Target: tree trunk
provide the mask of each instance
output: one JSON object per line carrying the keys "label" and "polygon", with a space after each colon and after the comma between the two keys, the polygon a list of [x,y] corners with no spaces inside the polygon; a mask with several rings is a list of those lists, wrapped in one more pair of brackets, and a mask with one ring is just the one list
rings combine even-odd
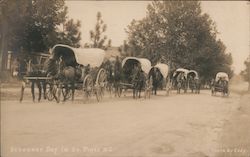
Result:
{"label": "tree trunk", "polygon": [[5,14],[5,10],[3,7],[2,14],[2,29],[0,33],[1,33],[1,45],[0,60],[0,71],[3,71],[4,70],[6,65],[7,49],[7,35],[6,35],[8,31],[7,23],[5,17],[6,17]]}

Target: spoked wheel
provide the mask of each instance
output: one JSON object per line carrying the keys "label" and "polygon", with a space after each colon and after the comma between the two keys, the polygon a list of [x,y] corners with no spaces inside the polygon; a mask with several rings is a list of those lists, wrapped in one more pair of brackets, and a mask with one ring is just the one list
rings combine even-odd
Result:
{"label": "spoked wheel", "polygon": [[93,80],[91,76],[89,75],[88,75],[84,78],[83,85],[84,98],[86,101],[89,100],[92,94],[93,90]]}
{"label": "spoked wheel", "polygon": [[53,90],[53,84],[51,83],[46,83],[46,98],[50,101],[52,101],[54,99]]}
{"label": "spoked wheel", "polygon": [[106,71],[104,69],[100,69],[97,76],[96,83],[96,97],[99,102],[102,98],[103,98],[107,84],[107,78]]}
{"label": "spoked wheel", "polygon": [[65,101],[71,98],[72,96],[72,90],[70,87],[67,92],[67,89],[64,87],[62,87],[62,93],[64,100]]}

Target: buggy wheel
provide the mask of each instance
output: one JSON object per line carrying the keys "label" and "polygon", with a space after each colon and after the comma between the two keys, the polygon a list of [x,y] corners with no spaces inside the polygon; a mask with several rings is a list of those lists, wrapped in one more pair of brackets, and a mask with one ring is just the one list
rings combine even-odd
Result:
{"label": "buggy wheel", "polygon": [[66,88],[64,87],[66,86],[62,87],[62,94],[65,101],[71,98],[72,96],[72,89],[69,88],[68,90],[68,94]]}
{"label": "buggy wheel", "polygon": [[52,101],[54,99],[53,90],[53,84],[51,83],[46,83],[46,90],[45,95],[46,93],[46,98],[50,101]]}
{"label": "buggy wheel", "polygon": [[103,68],[99,70],[96,80],[96,88],[97,86],[96,91],[96,96],[98,101],[103,98],[107,84],[107,77],[106,72]]}
{"label": "buggy wheel", "polygon": [[93,80],[91,76],[89,75],[88,75],[84,78],[83,85],[84,98],[86,101],[89,100],[92,94],[93,90]]}

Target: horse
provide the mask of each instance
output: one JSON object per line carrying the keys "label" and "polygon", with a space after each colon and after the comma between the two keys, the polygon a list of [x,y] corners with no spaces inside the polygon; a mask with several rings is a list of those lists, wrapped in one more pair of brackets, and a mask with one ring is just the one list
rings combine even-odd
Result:
{"label": "horse", "polygon": [[222,82],[223,91],[221,92],[223,92],[223,96],[228,96],[229,94],[228,85],[228,81],[224,80]]}
{"label": "horse", "polygon": [[201,84],[200,79],[196,78],[191,78],[189,81],[189,88],[190,88],[192,93],[199,94],[200,92],[200,88]]}
{"label": "horse", "polygon": [[[47,64],[47,75],[52,77],[52,80],[54,80],[53,85],[54,87],[52,88],[61,88],[62,90],[63,97],[63,101],[65,101],[71,97],[73,102],[74,98],[75,88],[75,81],[80,78],[84,76],[82,76],[83,71],[80,65],[74,67],[65,65],[62,60],[50,59],[48,63]],[[61,101],[60,100],[60,95],[57,95],[54,90],[52,93],[57,102]],[[69,92],[72,91],[71,93]]]}
{"label": "horse", "polygon": [[201,80],[199,79],[195,79],[195,92],[196,94],[200,94],[201,82]]}
{"label": "horse", "polygon": [[193,77],[191,77],[187,80],[190,80],[188,81],[189,85],[189,89],[190,88],[192,93],[196,90],[196,86],[195,81]]}
{"label": "horse", "polygon": [[[35,84],[38,88],[39,94],[38,98],[38,102],[40,102],[42,94],[43,91],[43,98],[46,99],[46,81],[43,79],[41,79],[37,78],[39,79],[29,79],[29,80],[31,83],[31,89],[32,99],[34,103],[35,101]],[[29,77],[46,77],[47,75],[46,71],[43,71],[45,70],[40,67],[42,66],[34,65],[33,64],[32,69],[30,72],[28,72],[26,76]],[[26,85],[27,82],[24,80],[22,80],[21,95],[20,99],[19,100],[21,103],[23,99],[23,96]]]}
{"label": "horse", "polygon": [[115,77],[114,74],[115,76],[114,71],[114,66],[110,63],[105,66],[105,67],[107,75],[107,90],[109,93],[111,97],[113,89],[114,85],[114,81]]}
{"label": "horse", "polygon": [[122,77],[122,71],[121,64],[120,62],[116,62],[115,67],[112,69],[114,70],[113,73],[114,71],[113,80],[114,78],[113,83],[115,90],[115,96],[119,96],[119,93],[122,92],[118,90],[120,90],[119,88]]}
{"label": "horse", "polygon": [[143,88],[144,90],[146,83],[146,77],[145,73],[141,70],[140,71],[139,69],[135,75],[134,79],[132,80],[133,84],[133,98],[135,99],[139,97],[140,98],[141,96],[141,92]]}
{"label": "horse", "polygon": [[180,94],[180,90],[183,89],[185,94],[187,91],[187,80],[184,75],[184,73],[179,73],[176,79],[177,86],[176,84],[177,88],[177,94]]}
{"label": "horse", "polygon": [[151,69],[151,70],[149,75],[152,76],[153,83],[151,84],[153,84],[152,93],[152,94],[157,95],[157,90],[161,84],[163,79],[163,77],[159,69],[158,69],[154,67]]}

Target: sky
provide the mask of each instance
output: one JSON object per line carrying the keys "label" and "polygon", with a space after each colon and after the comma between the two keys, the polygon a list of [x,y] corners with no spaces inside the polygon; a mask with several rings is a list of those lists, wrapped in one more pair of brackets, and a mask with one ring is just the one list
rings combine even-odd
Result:
{"label": "sky", "polygon": [[[82,1],[72,0],[70,1],[66,1],[66,6],[68,6],[68,16],[73,19],[81,21],[81,30],[82,36],[81,45],[84,45],[84,43],[89,42],[89,31],[93,29],[95,25],[96,21],[96,15],[99,10],[102,14],[102,18],[107,25],[107,29],[106,34],[112,41],[112,46],[120,46],[127,37],[125,30],[130,23],[134,19],[139,20],[146,16],[147,6],[151,1]],[[245,1],[202,1],[201,5],[203,13],[208,13],[217,26],[217,30],[219,31],[218,38],[221,39],[227,48],[225,53],[231,53],[233,58],[233,63],[232,67],[237,74],[244,69],[244,62],[249,55],[250,51],[250,6],[249,2]]]}

